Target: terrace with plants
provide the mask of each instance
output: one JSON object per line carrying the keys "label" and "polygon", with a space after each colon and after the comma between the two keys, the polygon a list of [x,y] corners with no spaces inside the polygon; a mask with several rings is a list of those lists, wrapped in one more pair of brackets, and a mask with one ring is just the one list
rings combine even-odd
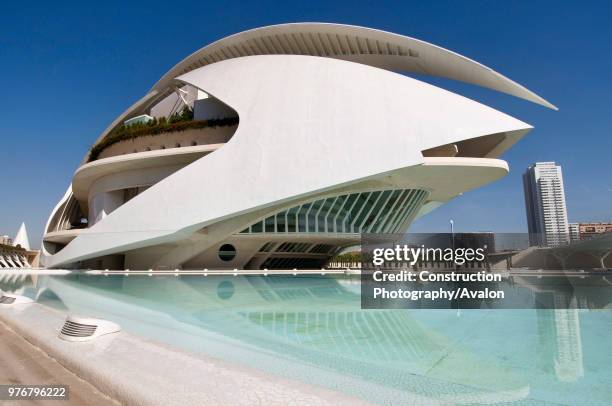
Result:
{"label": "terrace with plants", "polygon": [[154,118],[147,122],[127,125],[123,124],[114,129],[103,139],[92,147],[89,154],[88,162],[94,161],[98,159],[101,152],[112,145],[124,141],[147,136],[154,136],[193,129],[198,129],[211,128],[225,126],[234,126],[238,124],[240,118],[236,117],[214,118],[203,120],[194,120],[193,111],[186,106],[180,113],[176,113],[169,117]]}

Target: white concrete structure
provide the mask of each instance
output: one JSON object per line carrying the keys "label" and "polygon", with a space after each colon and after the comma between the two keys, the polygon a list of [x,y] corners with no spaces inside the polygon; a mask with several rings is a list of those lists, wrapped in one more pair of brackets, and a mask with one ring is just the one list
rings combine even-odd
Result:
{"label": "white concrete structure", "polygon": [[7,235],[0,237],[0,269],[13,268],[29,268],[32,266],[32,262],[37,262],[37,251],[31,250],[29,240],[25,223],[22,223],[14,239],[12,239]]}
{"label": "white concrete structure", "polygon": [[531,245],[558,246],[569,242],[569,230],[562,173],[561,167],[552,162],[538,162],[528,168],[523,177],[528,228]]}
{"label": "white concrete structure", "polygon": [[24,222],[23,224],[23,221],[13,241],[13,245],[16,246],[20,246],[20,247],[25,249],[26,250],[31,250],[30,245],[26,227]]}
{"label": "white concrete structure", "polygon": [[[404,232],[413,220],[462,193],[501,178],[509,172],[506,162],[497,158],[530,130],[532,126],[481,104],[396,72],[424,73],[481,85],[553,108],[550,103],[521,86],[475,61],[422,41],[372,29],[344,25],[307,23],[278,25],[251,30],[222,39],[194,53],[165,74],[151,91],[122,114],[103,132],[75,174],[72,183],[51,214],[43,238],[43,263],[49,267],[87,267],[99,269],[143,269],[208,268],[225,269],[318,268],[343,247],[357,243],[361,232]],[[187,110],[195,110],[195,121],[148,128],[125,129],[125,120],[145,114],[162,119]]]}

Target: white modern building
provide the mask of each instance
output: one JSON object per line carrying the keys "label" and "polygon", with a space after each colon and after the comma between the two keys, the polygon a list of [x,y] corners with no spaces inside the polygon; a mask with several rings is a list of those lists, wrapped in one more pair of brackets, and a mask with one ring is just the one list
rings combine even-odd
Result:
{"label": "white modern building", "polygon": [[552,162],[538,162],[528,168],[523,176],[527,221],[531,245],[550,246],[558,246],[569,242],[569,229],[562,173],[561,167]]}
{"label": "white modern building", "polygon": [[472,100],[404,75],[410,73],[431,75],[474,84],[519,97],[550,108],[556,107],[527,89],[487,67],[455,53],[420,40],[368,28],[334,24],[304,23],[270,26],[239,33],[205,46],[174,66],[144,96],[113,121],[92,146],[48,220],[43,239],[43,261],[46,266],[106,269],[230,269],[319,268],[341,248],[359,242],[360,233],[403,233],[412,221],[459,195],[507,175],[509,165],[499,157],[531,129],[530,125]]}

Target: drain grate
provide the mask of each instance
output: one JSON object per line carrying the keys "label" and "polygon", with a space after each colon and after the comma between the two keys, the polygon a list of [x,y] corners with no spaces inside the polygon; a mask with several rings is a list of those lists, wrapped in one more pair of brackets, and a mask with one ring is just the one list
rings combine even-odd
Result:
{"label": "drain grate", "polygon": [[5,305],[15,305],[33,303],[33,301],[31,298],[24,296],[12,294],[3,294],[0,298],[0,304]]}
{"label": "drain grate", "polygon": [[107,320],[80,317],[71,315],[68,315],[58,337],[64,340],[73,342],[94,340],[99,337],[107,334],[119,332],[122,328],[120,326]]}
{"label": "drain grate", "polygon": [[67,320],[61,330],[61,334],[72,337],[88,337],[93,336],[97,328],[97,325],[92,325],[77,323]]}
{"label": "drain grate", "polygon": [[7,296],[2,296],[0,299],[0,304],[12,304],[14,303],[16,299],[15,297]]}

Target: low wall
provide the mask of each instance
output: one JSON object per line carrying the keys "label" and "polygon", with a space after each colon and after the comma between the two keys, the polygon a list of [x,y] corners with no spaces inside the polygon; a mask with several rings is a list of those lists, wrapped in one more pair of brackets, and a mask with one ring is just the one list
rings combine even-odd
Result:
{"label": "low wall", "polygon": [[151,135],[130,139],[116,143],[106,148],[99,154],[98,159],[127,154],[152,150],[167,149],[171,148],[184,147],[196,145],[202,145],[224,143],[228,142],[236,130],[237,126],[220,126],[215,127],[196,129]]}

